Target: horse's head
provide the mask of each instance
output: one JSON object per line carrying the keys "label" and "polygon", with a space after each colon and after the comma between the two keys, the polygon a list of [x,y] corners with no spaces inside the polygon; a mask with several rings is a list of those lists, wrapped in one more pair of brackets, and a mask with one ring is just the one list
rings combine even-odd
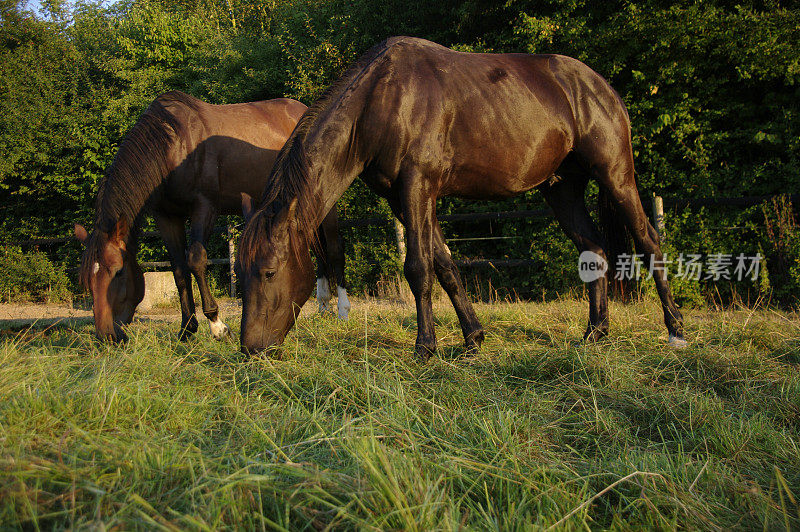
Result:
{"label": "horse's head", "polygon": [[144,277],[134,255],[127,250],[126,243],[129,227],[124,219],[120,219],[111,231],[106,232],[96,228],[90,236],[83,226],[75,224],[75,237],[86,245],[82,260],[80,275],[82,284],[91,291],[93,299],[93,310],[97,337],[103,340],[124,341],[128,339],[121,326],[131,322],[136,307],[144,297]]}
{"label": "horse's head", "polygon": [[272,346],[280,345],[293,325],[300,309],[310,295],[314,284],[314,274],[307,240],[297,228],[295,223],[296,199],[269,219],[263,210],[254,215],[250,197],[243,194],[243,208],[246,224],[242,237],[236,269],[243,288],[243,305],[240,340],[242,352],[253,354]]}

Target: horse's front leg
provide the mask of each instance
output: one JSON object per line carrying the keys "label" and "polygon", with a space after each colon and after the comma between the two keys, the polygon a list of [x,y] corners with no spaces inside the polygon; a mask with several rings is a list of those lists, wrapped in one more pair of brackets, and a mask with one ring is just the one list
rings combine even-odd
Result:
{"label": "horse's front leg", "polygon": [[[351,306],[347,294],[344,273],[344,252],[338,229],[338,213],[335,204],[320,226],[320,240],[323,245],[323,252],[319,258],[319,262],[323,267],[319,269],[324,271],[325,279],[335,279],[337,286],[337,307],[339,319],[347,320]],[[332,290],[329,287],[328,292],[330,300]],[[318,274],[318,287],[319,280],[322,276]]]}
{"label": "horse's front leg", "polygon": [[450,251],[447,246],[439,222],[435,219],[434,226],[434,266],[436,275],[441,285],[449,297],[458,317],[464,338],[467,352],[477,352],[485,338],[485,332],[466,293],[459,271],[452,259]]}
{"label": "horse's front leg", "polygon": [[195,314],[195,306],[192,292],[190,271],[186,259],[186,242],[184,230],[184,220],[174,217],[170,217],[156,214],[155,219],[170,256],[174,278],[179,297],[182,317],[180,333],[180,340],[186,340],[198,330],[198,324]]}
{"label": "horse's front leg", "polygon": [[206,249],[204,245],[212,230],[217,214],[216,209],[210,201],[201,197],[195,206],[191,220],[191,231],[192,242],[188,254],[188,265],[195,277],[201,297],[203,313],[208,318],[212,335],[215,339],[220,340],[230,335],[229,327],[219,318],[219,307],[210,290],[207,279],[207,271],[208,259]]}
{"label": "horse's front leg", "polygon": [[432,285],[434,276],[433,251],[434,223],[436,219],[435,206],[436,197],[429,189],[431,184],[418,174],[403,176],[400,198],[407,235],[407,254],[403,270],[415,299],[417,314],[418,331],[415,346],[415,354],[426,362],[436,351],[436,341],[431,298]]}
{"label": "horse's front leg", "polygon": [[[459,271],[452,259],[449,248],[447,247],[441,227],[434,217],[433,238],[433,257],[435,274],[451,301],[457,314],[465,341],[466,352],[477,352],[485,338],[485,332],[466,293]],[[406,223],[401,206],[397,197],[388,197],[389,204],[395,216],[406,226]]]}

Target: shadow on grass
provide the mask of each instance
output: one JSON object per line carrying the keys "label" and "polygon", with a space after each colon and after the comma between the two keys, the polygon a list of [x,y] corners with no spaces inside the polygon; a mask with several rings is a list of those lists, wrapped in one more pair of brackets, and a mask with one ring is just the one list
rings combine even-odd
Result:
{"label": "shadow on grass", "polygon": [[[495,335],[507,341],[522,342],[534,342],[543,346],[554,347],[563,346],[563,336],[556,337],[551,330],[519,324],[499,323],[490,323],[487,328]],[[576,343],[580,338],[575,339]]]}
{"label": "shadow on grass", "polygon": [[88,327],[93,326],[93,320],[89,318],[73,318],[65,320],[42,320],[38,322],[25,324],[9,323],[17,320],[2,320],[7,323],[0,323],[0,342],[17,343],[20,347],[45,348],[73,348],[79,345],[84,345],[94,340],[93,336],[87,336]]}
{"label": "shadow on grass", "polygon": [[50,334],[56,330],[61,329],[75,329],[86,325],[90,325],[94,323],[93,317],[85,317],[65,318],[24,319],[6,319],[0,320],[0,335],[6,336],[16,334],[28,330],[35,331],[38,333],[48,332]]}
{"label": "shadow on grass", "polygon": [[773,359],[781,363],[792,366],[800,365],[800,340],[795,339],[784,342],[781,346],[774,350],[769,354],[768,358]]}

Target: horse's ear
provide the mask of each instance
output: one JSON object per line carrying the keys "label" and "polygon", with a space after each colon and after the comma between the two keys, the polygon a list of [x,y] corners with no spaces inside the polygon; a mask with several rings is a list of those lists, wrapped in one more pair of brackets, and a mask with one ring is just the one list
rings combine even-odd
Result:
{"label": "horse's ear", "polygon": [[242,210],[243,215],[245,223],[249,222],[252,217],[254,212],[253,208],[252,197],[245,192],[241,192]]}
{"label": "horse's ear", "polygon": [[76,223],[74,226],[74,235],[76,239],[82,243],[85,243],[88,237],[88,231],[81,225]]}
{"label": "horse's ear", "polygon": [[129,226],[126,218],[124,216],[119,218],[114,228],[110,234],[109,239],[113,242],[119,247],[125,250],[125,240],[127,239],[129,232]]}

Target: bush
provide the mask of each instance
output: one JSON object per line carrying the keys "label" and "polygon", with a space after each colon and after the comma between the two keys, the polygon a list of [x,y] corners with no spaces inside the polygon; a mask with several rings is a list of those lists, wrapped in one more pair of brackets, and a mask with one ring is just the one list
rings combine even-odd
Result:
{"label": "bush", "polygon": [[774,199],[762,205],[766,229],[767,243],[765,247],[767,272],[770,286],[776,299],[785,305],[796,306],[800,301],[797,296],[800,292],[800,227],[798,226],[791,202],[785,195]]}
{"label": "bush", "polygon": [[37,251],[24,253],[18,248],[0,247],[0,302],[34,301],[39,302],[58,302],[71,301],[70,282],[63,265],[52,264],[44,253]]}

